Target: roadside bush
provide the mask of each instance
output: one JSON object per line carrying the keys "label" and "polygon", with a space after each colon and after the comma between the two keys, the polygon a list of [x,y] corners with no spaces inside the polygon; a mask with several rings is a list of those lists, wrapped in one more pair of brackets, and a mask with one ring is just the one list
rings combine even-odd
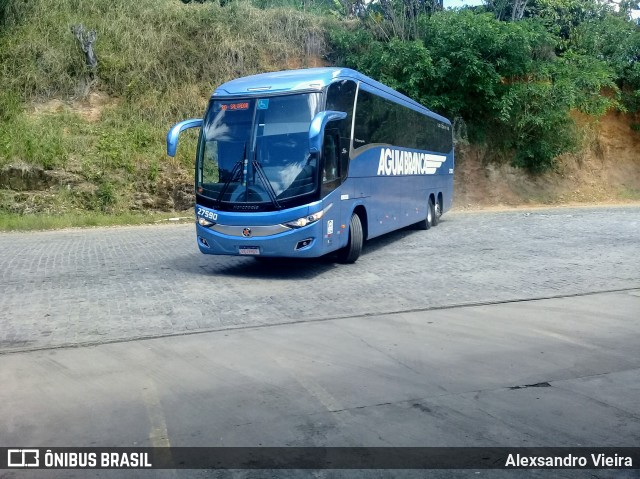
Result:
{"label": "roadside bush", "polygon": [[[555,55],[556,39],[535,19],[516,22],[499,21],[491,14],[465,10],[440,12],[419,20],[419,40],[408,40],[377,38],[375,26],[361,26],[352,30],[338,29],[331,32],[330,39],[336,59],[397,89],[435,111],[451,118],[463,118],[468,127],[470,141],[485,142],[503,152],[513,151],[514,164],[536,173],[552,168],[555,156],[577,148],[578,136],[569,111],[576,109],[592,115],[601,115],[609,108],[618,106],[619,93],[612,68],[605,62],[593,57],[570,52],[561,57]],[[609,95],[601,95],[605,89]]]}
{"label": "roadside bush", "polygon": [[28,118],[23,112],[7,121],[0,122],[0,167],[14,161],[24,162],[48,169],[63,166],[69,158],[69,147],[62,122],[54,121],[50,118]]}
{"label": "roadside bush", "polygon": [[558,155],[575,150],[580,145],[574,121],[569,115],[569,100],[562,88],[550,82],[541,82],[518,83],[511,86],[501,99],[504,109],[498,121],[493,122],[494,129],[487,135],[491,144],[504,151],[514,151],[513,165],[525,168],[534,173],[540,173],[553,168],[555,159]]}
{"label": "roadside bush", "polygon": [[115,205],[117,201],[116,191],[114,185],[109,182],[104,182],[99,185],[96,195],[98,200],[99,207],[103,211],[108,211],[111,207]]}
{"label": "roadside bush", "polygon": [[590,58],[596,58],[606,63],[615,75],[615,81],[621,92],[622,103],[628,111],[640,111],[640,27],[624,17],[609,13],[602,20],[592,19],[583,23],[572,32],[571,43],[572,47],[577,53]]}

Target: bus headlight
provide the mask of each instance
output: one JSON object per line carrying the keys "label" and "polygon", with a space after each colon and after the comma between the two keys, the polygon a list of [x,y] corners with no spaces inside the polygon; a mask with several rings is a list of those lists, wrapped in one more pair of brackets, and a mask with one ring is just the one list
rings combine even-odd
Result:
{"label": "bus headlight", "polygon": [[308,216],[303,217],[291,222],[284,223],[284,225],[289,227],[296,228],[300,228],[316,222],[322,218],[326,210],[321,211],[316,213]]}
{"label": "bus headlight", "polygon": [[298,219],[294,221],[285,223],[283,225],[288,227],[295,228],[300,228],[316,222],[322,218],[326,212],[330,210],[334,203],[331,203],[321,211]]}
{"label": "bus headlight", "polygon": [[209,227],[215,224],[215,223],[208,220],[202,217],[198,217],[198,224],[204,227]]}

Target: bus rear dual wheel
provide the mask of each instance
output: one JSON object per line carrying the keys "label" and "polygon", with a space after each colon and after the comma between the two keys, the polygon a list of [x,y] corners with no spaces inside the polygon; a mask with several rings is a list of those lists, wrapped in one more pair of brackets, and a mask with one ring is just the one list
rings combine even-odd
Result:
{"label": "bus rear dual wheel", "polygon": [[433,217],[432,226],[436,226],[439,224],[442,213],[441,209],[440,204],[437,200],[436,202],[433,206]]}
{"label": "bus rear dual wheel", "polygon": [[416,228],[420,230],[428,230],[433,226],[437,226],[439,222],[441,214],[441,209],[438,201],[434,204],[431,196],[428,201],[427,216],[425,219],[417,223],[416,224]]}

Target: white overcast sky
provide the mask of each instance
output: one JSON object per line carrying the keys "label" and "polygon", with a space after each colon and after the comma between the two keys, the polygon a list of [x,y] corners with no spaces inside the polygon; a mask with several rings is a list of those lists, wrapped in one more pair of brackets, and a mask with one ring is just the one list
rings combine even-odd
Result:
{"label": "white overcast sky", "polygon": [[467,5],[471,6],[480,5],[483,3],[481,0],[443,0],[443,5],[445,9],[448,8],[461,7]]}
{"label": "white overcast sky", "polygon": [[[466,5],[471,6],[481,5],[484,2],[481,0],[443,0],[443,5],[445,9],[450,8],[462,7]],[[640,10],[636,10],[632,12],[632,18],[638,18],[640,15]]]}

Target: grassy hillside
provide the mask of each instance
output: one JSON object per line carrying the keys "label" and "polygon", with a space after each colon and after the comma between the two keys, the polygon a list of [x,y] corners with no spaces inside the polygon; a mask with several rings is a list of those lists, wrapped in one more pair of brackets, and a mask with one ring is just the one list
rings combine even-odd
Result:
{"label": "grassy hillside", "polygon": [[[496,203],[501,185],[510,185],[506,202],[551,201],[561,197],[625,199],[640,199],[640,126],[640,28],[619,12],[591,0],[579,0],[589,15],[564,8],[561,2],[537,4],[528,17],[514,23],[489,7],[440,12],[406,10],[406,0],[372,1],[357,19],[347,11],[351,2],[275,0],[184,1],[177,0],[0,0],[0,229],[14,228],[35,216],[30,225],[39,225],[46,214],[51,225],[99,223],[117,214],[126,223],[154,212],[186,211],[192,204],[195,131],[187,132],[174,160],[165,155],[165,136],[169,126],[182,119],[201,116],[213,89],[226,80],[253,73],[334,63],[357,68],[455,120],[456,130],[472,147],[459,143],[457,191],[471,203],[477,195]],[[78,25],[98,33],[94,48],[98,63],[95,70],[89,68],[71,28]],[[580,165],[608,164],[607,169],[625,171],[601,183],[602,174],[566,175],[568,161]],[[599,133],[596,117],[618,108],[630,113],[604,134]],[[573,120],[577,111],[589,117],[586,128]],[[504,168],[509,163],[539,173],[537,178],[520,169]],[[549,190],[545,184],[571,180]],[[487,162],[502,166],[488,170]]]}
{"label": "grassy hillside", "polygon": [[[169,126],[178,120],[201,115],[214,86],[237,76],[290,67],[313,66],[323,49],[322,19],[293,10],[281,9],[260,10],[245,3],[234,3],[222,8],[215,3],[184,4],[178,0],[32,0],[28,1],[4,0],[4,16],[0,33],[0,132],[0,211],[18,213],[92,211],[123,212],[133,209],[169,210],[189,207],[195,135],[181,145],[177,159],[167,159],[163,141]],[[94,75],[85,66],[84,55],[70,28],[77,23],[98,31],[94,49],[99,63]]]}

